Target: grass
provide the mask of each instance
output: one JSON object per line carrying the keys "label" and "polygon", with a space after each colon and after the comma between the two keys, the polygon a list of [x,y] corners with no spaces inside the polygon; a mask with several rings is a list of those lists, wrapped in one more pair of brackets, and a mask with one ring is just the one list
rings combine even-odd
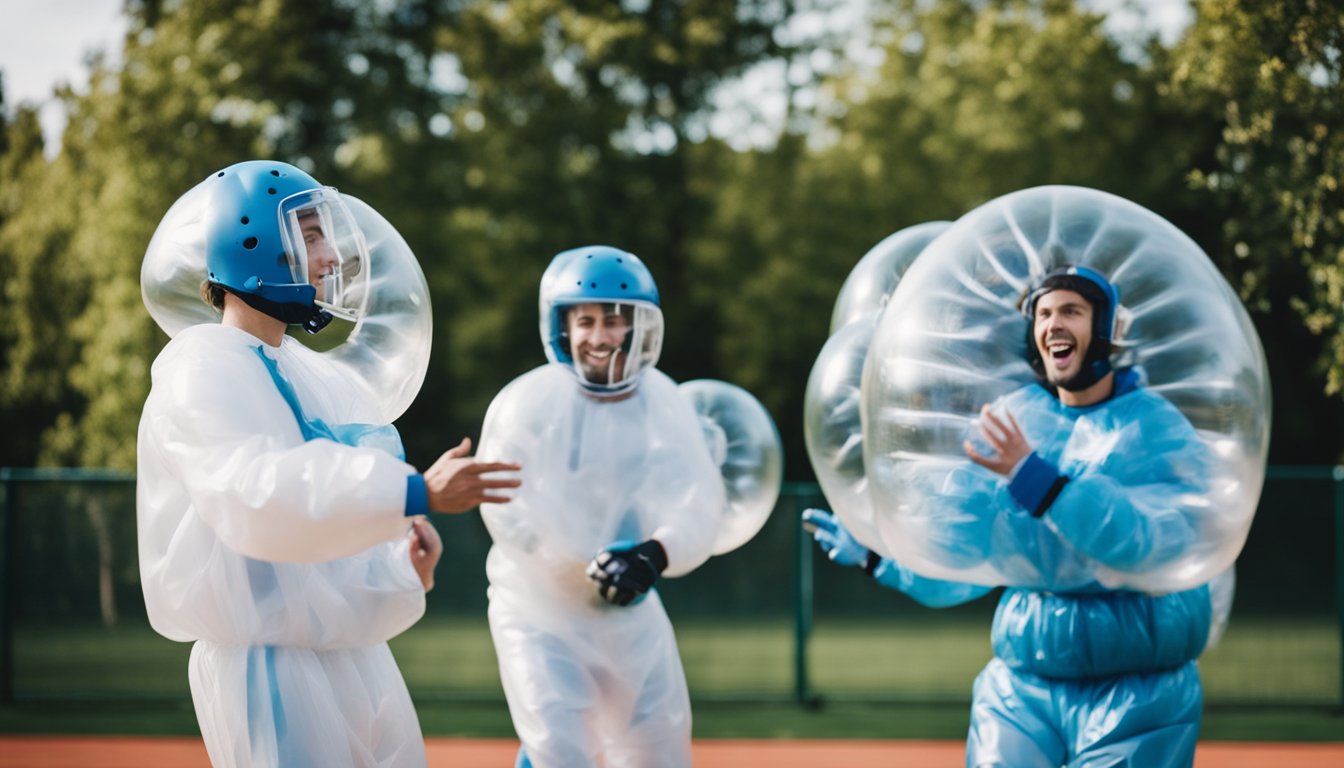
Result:
{"label": "grass", "polygon": [[[930,614],[934,618],[894,621],[817,620],[807,652],[808,706],[795,703],[793,627],[788,621],[690,620],[677,623],[678,640],[694,702],[697,738],[965,738],[971,681],[990,655],[987,624],[981,619]],[[0,733],[196,734],[186,677],[188,645],[166,641],[141,624],[115,627],[20,627],[15,636],[14,704],[0,705]],[[1235,619],[1223,641],[1200,660],[1207,698],[1203,738],[1344,742],[1338,629],[1329,619]],[[428,736],[511,737],[513,733],[500,689],[494,653],[484,619],[454,620],[432,617],[391,642]]]}

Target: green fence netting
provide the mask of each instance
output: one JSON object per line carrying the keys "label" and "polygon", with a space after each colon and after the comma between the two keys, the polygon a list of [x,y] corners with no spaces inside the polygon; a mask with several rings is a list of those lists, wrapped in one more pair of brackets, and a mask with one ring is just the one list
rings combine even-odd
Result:
{"label": "green fence netting", "polygon": [[[874,583],[857,570],[827,562],[797,524],[802,508],[825,503],[813,483],[790,483],[761,534],[737,551],[712,559],[691,575],[659,584],[673,621],[693,697],[751,701],[834,699],[925,702],[969,702],[972,678],[990,656],[989,631],[996,595],[953,609],[931,610]],[[4,525],[0,530],[0,595],[4,599],[0,643],[0,695],[4,701],[187,698],[187,646],[158,637],[147,624],[138,580],[134,479],[117,473],[81,470],[0,470]],[[1208,702],[1222,704],[1344,706],[1344,685],[1340,562],[1344,548],[1344,471],[1337,467],[1271,467],[1251,533],[1238,563],[1236,597],[1227,633],[1200,661]],[[478,514],[433,517],[446,545],[424,619],[391,644],[416,699],[499,700],[502,696],[486,622],[485,558],[490,541]]]}

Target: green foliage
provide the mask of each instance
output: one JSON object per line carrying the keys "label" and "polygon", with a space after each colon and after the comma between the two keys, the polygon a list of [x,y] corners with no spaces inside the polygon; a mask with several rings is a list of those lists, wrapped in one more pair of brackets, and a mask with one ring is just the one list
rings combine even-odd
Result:
{"label": "green foliage", "polygon": [[705,166],[706,176],[721,168],[715,216],[698,243],[697,254],[723,278],[735,268],[740,284],[718,330],[717,349],[727,377],[754,391],[775,415],[786,441],[790,477],[807,476],[801,426],[803,384],[826,336],[833,301],[847,273],[866,251],[886,236],[913,224],[953,219],[997,195],[1040,184],[1074,184],[1107,190],[1165,213],[1189,231],[1203,228],[1197,203],[1188,199],[1182,178],[1187,163],[1214,140],[1211,130],[1200,135],[1158,92],[1159,73],[1127,58],[1101,28],[1102,19],[1065,0],[951,0],[935,3],[895,0],[874,4],[874,28],[883,63],[874,71],[846,66],[817,85],[819,105],[807,137],[751,156],[712,158]]}
{"label": "green foliage", "polygon": [[[1103,31],[1103,18],[1070,0],[875,0],[861,29],[881,63],[871,67],[848,29],[829,25],[846,0],[457,1],[135,1],[120,64],[92,61],[88,91],[60,93],[71,118],[58,153],[45,150],[33,111],[20,109],[0,127],[0,413],[9,429],[0,464],[76,464],[130,468],[149,364],[166,339],[149,321],[136,290],[139,264],[153,229],[172,202],[206,174],[237,161],[265,156],[290,161],[373,205],[397,227],[422,262],[435,307],[435,338],[426,386],[401,423],[411,460],[425,466],[462,434],[475,435],[489,401],[508,380],[545,359],[535,334],[537,281],[553,253],[578,245],[609,242],[646,259],[660,284],[668,330],[661,366],[677,379],[719,377],[746,387],[768,405],[786,442],[787,477],[808,477],[801,425],[803,384],[826,335],[832,303],[849,269],[880,239],[911,224],[955,218],[994,196],[1039,183],[1079,184],[1112,191],[1161,213],[1201,243],[1245,298],[1268,345],[1276,391],[1277,460],[1332,461],[1344,441],[1321,428],[1342,410],[1319,394],[1344,382],[1344,258],[1339,211],[1340,10],[1320,0],[1270,4],[1200,0],[1194,27],[1170,50],[1149,39],[1124,49]],[[711,137],[717,90],[762,64],[787,71],[782,136],[751,150],[742,136]],[[1281,349],[1321,350],[1322,382]]]}
{"label": "green foliage", "polygon": [[1233,259],[1225,266],[1250,307],[1279,312],[1289,302],[1312,333],[1322,336],[1325,343],[1319,365],[1326,371],[1326,391],[1338,394],[1344,386],[1344,337],[1339,330],[1344,316],[1344,159],[1344,92],[1340,83],[1344,72],[1344,9],[1329,0],[1297,0],[1279,3],[1257,3],[1240,0],[1200,0],[1194,4],[1197,21],[1175,51],[1170,82],[1181,97],[1218,106],[1222,133],[1215,160],[1190,169],[1194,185],[1211,193],[1226,214],[1222,233]]}
{"label": "green foliage", "polygon": [[459,431],[473,433],[496,391],[515,375],[545,361],[537,335],[536,293],[541,274],[554,253],[579,245],[604,243],[630,250],[646,261],[658,282],[669,329],[660,366],[677,378],[718,376],[695,328],[702,319],[683,302],[690,283],[691,234],[700,230],[713,202],[691,168],[694,135],[702,133],[712,88],[770,51],[769,2],[674,2],[624,3],[535,0],[507,4],[467,3],[437,30],[437,47],[452,61],[466,84],[447,108],[458,173],[439,209],[429,257],[420,252],[435,299],[437,333],[428,381],[434,394],[413,406],[407,421],[431,421],[441,428],[410,436],[409,453],[427,462]]}

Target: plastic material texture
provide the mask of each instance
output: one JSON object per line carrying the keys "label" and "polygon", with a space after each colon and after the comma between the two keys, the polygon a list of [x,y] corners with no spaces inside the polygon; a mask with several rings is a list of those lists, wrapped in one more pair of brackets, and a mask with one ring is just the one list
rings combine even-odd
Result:
{"label": "plastic material texture", "polygon": [[[393,454],[391,429],[344,429],[343,425],[377,424],[379,408],[334,369],[332,361],[289,338],[273,349],[239,329],[209,323],[179,330],[156,360],[138,437],[138,517],[139,567],[149,621],[157,632],[175,641],[195,641],[190,670],[193,697],[212,762],[217,765],[350,764],[424,765],[422,742],[413,705],[385,641],[413,625],[425,611],[424,590],[409,559],[404,512],[407,476],[415,470]],[[306,438],[303,425],[320,423],[353,444]],[[277,386],[278,376],[291,388],[304,413],[298,414]]]}
{"label": "plastic material texture", "polygon": [[690,401],[698,417],[711,458],[719,468],[725,489],[727,502],[712,551],[712,555],[721,555],[735,550],[753,538],[766,523],[780,495],[783,478],[783,453],[782,442],[775,424],[766,408],[746,390],[723,381],[703,379],[682,383],[679,389]]}
{"label": "plastic material texture", "polygon": [[804,402],[804,436],[809,459],[823,491],[835,514],[858,540],[870,548],[882,549],[875,525],[863,463],[863,440],[860,405],[860,393],[864,363],[876,324],[903,275],[930,241],[947,229],[951,222],[930,222],[905,228],[883,239],[860,259],[844,281],[833,309],[830,336],[814,364],[806,386]]}
{"label": "plastic material texture", "polygon": [[596,765],[599,750],[637,765],[670,766],[690,764],[690,705],[674,635],[655,586],[637,603],[621,607],[605,603],[584,571],[594,556],[614,542],[657,540],[669,559],[663,577],[683,576],[711,556],[727,505],[722,474],[710,456],[697,414],[674,382],[655,368],[645,372],[636,388],[625,398],[598,399],[578,385],[569,367],[552,363],[522,375],[498,394],[487,411],[478,456],[484,460],[506,459],[520,463],[522,484],[510,504],[483,504],[480,512],[494,543],[487,558],[490,625],[514,727],[530,758],[538,765]]}

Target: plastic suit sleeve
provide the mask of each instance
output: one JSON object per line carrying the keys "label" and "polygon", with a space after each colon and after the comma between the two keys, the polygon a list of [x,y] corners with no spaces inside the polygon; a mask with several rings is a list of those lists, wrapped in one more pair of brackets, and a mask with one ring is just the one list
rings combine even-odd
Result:
{"label": "plastic suit sleeve", "polygon": [[320,562],[351,555],[406,533],[407,479],[414,469],[381,449],[348,446],[322,439],[298,443],[295,419],[256,360],[244,354],[224,363],[257,367],[256,377],[219,376],[216,369],[203,366],[179,366],[170,381],[158,381],[166,400],[149,412],[146,426],[161,449],[163,461],[187,489],[196,512],[231,548],[248,557],[279,562]]}
{"label": "plastic suit sleeve", "polygon": [[410,538],[404,537],[399,542],[380,545],[360,555],[317,566],[318,571],[328,570],[333,578],[304,578],[304,600],[308,611],[287,610],[285,619],[294,624],[293,634],[304,634],[351,647],[360,647],[386,641],[414,625],[424,615],[425,597],[423,586],[409,559]]}
{"label": "plastic suit sleeve", "polygon": [[1045,519],[1062,537],[1087,556],[1115,570],[1134,572],[1161,565],[1181,556],[1199,535],[1184,505],[1200,506],[1204,493],[1207,453],[1190,425],[1180,413],[1170,406],[1150,411],[1150,417],[1135,424],[1141,432],[1132,447],[1113,459],[1126,465],[1123,479],[1111,473],[1106,465],[1089,467],[1071,477],[1045,512]]}
{"label": "plastic suit sleeve", "polygon": [[[1107,583],[1130,583],[1121,573],[1146,578],[1148,574],[1168,574],[1188,557],[1218,518],[1206,494],[1211,470],[1208,450],[1185,417],[1161,396],[1141,388],[1088,410],[1066,408],[1043,388],[1032,384],[1005,397],[992,407],[1013,414],[1037,455],[1023,464],[1028,477],[1044,478],[1036,488],[1059,487],[1051,502],[1047,493],[1023,499],[1002,476],[968,462],[950,469],[931,462],[910,477],[922,523],[905,534],[919,545],[896,559],[926,574],[922,565],[930,561],[938,566],[926,575],[948,578],[951,571],[969,576],[963,581],[1062,590],[1084,588],[1100,579]],[[1028,507],[1034,502],[1042,505],[1040,518]],[[1050,477],[1068,478],[1058,487]]]}
{"label": "plastic suit sleeve", "polygon": [[872,574],[873,578],[885,587],[900,591],[926,607],[941,608],[959,605],[977,599],[991,591],[995,587],[976,585],[923,577],[904,567],[891,558],[882,558]]}
{"label": "plastic suit sleeve", "polygon": [[645,474],[637,492],[641,496],[658,500],[650,518],[658,520],[649,538],[659,541],[669,559],[663,577],[675,577],[687,574],[705,562],[711,556],[727,501],[722,479],[708,452],[698,417],[691,403],[678,391],[674,382],[659,371],[645,376],[645,386],[667,429],[650,447],[646,460]]}
{"label": "plastic suit sleeve", "polygon": [[[687,574],[709,559],[717,533],[718,519],[724,504],[722,498],[711,492],[720,488],[706,487],[708,483],[699,483],[694,486],[682,485],[679,493],[667,500],[669,508],[685,511],[680,515],[668,515],[672,519],[659,525],[649,538],[659,542],[667,553],[668,565],[662,575],[666,577],[675,577]],[[666,488],[675,488],[677,474],[675,457],[670,456],[661,462],[649,480],[654,483],[664,483]]]}

